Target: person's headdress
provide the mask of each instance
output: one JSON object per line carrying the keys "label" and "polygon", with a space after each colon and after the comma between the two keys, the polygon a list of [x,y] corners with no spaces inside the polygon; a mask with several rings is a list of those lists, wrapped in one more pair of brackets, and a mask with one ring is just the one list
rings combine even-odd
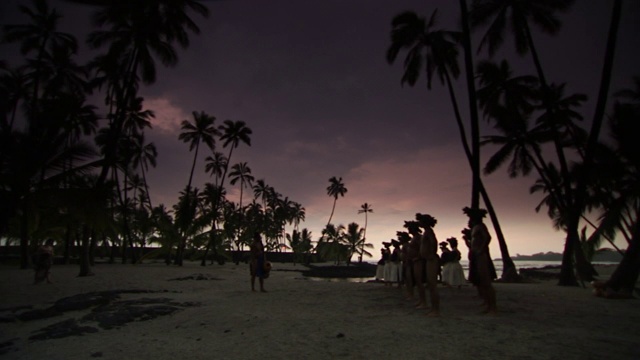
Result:
{"label": "person's headdress", "polygon": [[404,227],[408,229],[410,233],[411,232],[416,232],[420,233],[420,230],[419,225],[417,221],[404,221]]}
{"label": "person's headdress", "polygon": [[453,248],[457,247],[458,243],[458,240],[454,237],[452,237],[445,240],[451,245],[452,249]]}
{"label": "person's headdress", "polygon": [[405,243],[410,241],[411,239],[410,234],[404,231],[398,231],[396,232],[397,238],[400,242],[401,243]]}
{"label": "person's headdress", "polygon": [[439,245],[441,247],[447,247],[448,245],[448,243],[444,241],[442,242],[440,242]]}
{"label": "person's headdress", "polygon": [[486,218],[487,210],[483,209],[474,209],[467,207],[462,208],[463,212],[463,213],[469,217],[469,219],[476,220],[482,220],[485,216]]}
{"label": "person's headdress", "polygon": [[436,225],[437,221],[434,217],[428,214],[426,214],[416,213],[415,218],[419,225],[420,226],[425,228],[429,227],[433,227]]}

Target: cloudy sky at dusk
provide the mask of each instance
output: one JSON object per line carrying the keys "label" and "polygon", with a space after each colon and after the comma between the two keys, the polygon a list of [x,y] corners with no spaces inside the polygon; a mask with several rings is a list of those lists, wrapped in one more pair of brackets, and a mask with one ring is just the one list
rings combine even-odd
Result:
{"label": "cloudy sky at dusk", "polygon": [[[390,239],[417,212],[428,213],[439,219],[435,231],[440,240],[459,235],[467,220],[460,209],[470,204],[470,173],[459,138],[447,92],[437,83],[430,92],[422,78],[415,87],[400,86],[404,53],[392,67],[384,60],[393,16],[407,9],[426,17],[439,8],[439,23],[442,28],[457,29],[459,10],[455,0],[334,0],[312,1],[288,0],[230,0],[206,2],[212,15],[207,19],[195,17],[203,33],[191,37],[191,46],[180,54],[179,64],[173,69],[159,69],[157,83],[141,90],[146,106],[157,114],[148,136],[159,149],[158,166],[149,173],[152,202],[172,206],[187,182],[193,154],[178,139],[180,121],[192,118],[191,111],[204,111],[217,118],[217,125],[228,119],[245,121],[253,131],[251,147],[242,146],[235,152],[231,163],[247,162],[255,179],[263,179],[280,193],[306,207],[306,221],[300,225],[311,230],[316,241],[330,214],[333,201],[326,193],[329,177],[342,177],[348,192],[339,198],[333,220],[334,224],[365,223],[364,215],[357,213],[363,202],[371,204],[374,212],[369,214],[368,241],[375,244],[374,259],[378,257],[379,244]],[[582,92],[595,100],[611,10],[611,0],[578,0],[569,13],[560,15],[564,25],[560,35],[552,38],[540,33],[534,34],[544,68],[551,83],[567,82],[567,92]],[[483,177],[502,225],[511,254],[562,250],[564,234],[555,231],[544,211],[538,214],[534,209],[540,200],[540,194],[528,195],[534,177],[512,180],[503,171]],[[640,33],[640,3],[626,0],[619,35],[612,90],[631,86],[631,76],[639,74],[640,57],[637,38]],[[89,26],[88,8],[58,1],[50,2],[63,13],[62,28],[84,42]],[[530,57],[519,58],[504,50],[495,57],[497,61],[506,56],[518,74],[534,74]],[[201,150],[193,183],[198,187],[211,180],[204,170],[204,158],[211,154]],[[27,1],[5,0],[1,5],[2,23],[14,22],[15,4]],[[457,94],[463,109],[468,109],[461,77]],[[594,101],[581,109],[587,123],[593,117]],[[499,257],[497,241],[493,241],[492,256]],[[482,156],[485,162],[493,149],[485,147]],[[492,134],[492,129],[483,123],[483,135]],[[232,197],[239,193],[238,186],[228,189]],[[509,38],[504,47],[513,45]]]}

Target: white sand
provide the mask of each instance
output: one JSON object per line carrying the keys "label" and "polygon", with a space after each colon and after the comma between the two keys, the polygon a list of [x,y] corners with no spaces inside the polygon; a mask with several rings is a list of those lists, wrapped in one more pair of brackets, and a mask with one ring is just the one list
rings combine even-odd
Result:
{"label": "white sand", "polygon": [[[317,281],[305,279],[297,272],[276,270],[302,270],[301,266],[276,263],[266,286],[269,293],[251,293],[249,285],[248,266],[231,264],[202,267],[195,263],[188,263],[183,267],[166,266],[159,263],[139,265],[98,265],[93,268],[96,276],[77,278],[78,266],[53,266],[53,284],[31,285],[33,271],[0,266],[0,309],[29,305],[43,309],[61,298],[86,292],[119,289],[168,290],[168,293],[124,294],[121,299],[166,297],[178,302],[200,302],[200,306],[190,307],[166,316],[127,324],[117,329],[106,330],[93,323],[79,320],[91,310],[68,312],[52,318],[22,322],[0,323],[0,344],[10,342],[1,358],[12,359],[256,359],[474,359],[640,359],[640,315],[638,300],[608,300],[591,296],[591,289],[559,287],[552,282],[529,284],[496,284],[500,314],[494,317],[479,315],[479,301],[470,285],[458,290],[440,288],[442,317],[430,319],[403,299],[399,291],[378,284]],[[43,327],[72,318],[77,319],[81,325],[95,327],[99,332],[79,336],[34,341],[27,338]],[[201,273],[220,280],[167,280]]]}

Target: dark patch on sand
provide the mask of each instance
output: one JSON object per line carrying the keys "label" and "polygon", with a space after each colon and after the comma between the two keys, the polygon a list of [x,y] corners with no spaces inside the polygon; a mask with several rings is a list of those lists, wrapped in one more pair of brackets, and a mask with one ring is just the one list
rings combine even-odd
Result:
{"label": "dark patch on sand", "polygon": [[67,319],[67,320],[50,325],[35,332],[35,334],[29,337],[29,340],[38,340],[55,339],[64,338],[70,336],[80,336],[89,333],[94,333],[99,330],[90,326],[82,326],[74,319]]}
{"label": "dark patch on sand", "polygon": [[317,266],[309,265],[307,270],[301,271],[302,275],[309,277],[330,278],[359,278],[374,277],[376,272],[377,265],[365,263],[360,264],[353,264],[349,266]]}
{"label": "dark patch on sand", "polygon": [[222,280],[222,279],[210,276],[211,275],[203,274],[195,274],[191,275],[179,278],[169,279],[169,281],[175,281],[194,280]]}
{"label": "dark patch on sand", "polygon": [[[136,290],[113,290],[80,294],[60,299],[51,306],[43,309],[35,309],[31,306],[24,306],[1,310],[0,317],[4,322],[21,321],[33,321],[63,315],[69,312],[91,309],[90,313],[78,318],[72,317],[45,327],[34,332],[28,339],[34,341],[39,340],[56,339],[98,332],[98,328],[89,325],[96,323],[101,328],[107,330],[121,327],[131,322],[152,320],[158,317],[168,315],[188,307],[200,306],[197,302],[176,302],[166,297],[158,298],[144,298],[124,300],[120,300],[121,294],[139,294],[168,293],[168,290],[155,291],[134,289]],[[15,350],[13,339],[0,343],[0,354]]]}

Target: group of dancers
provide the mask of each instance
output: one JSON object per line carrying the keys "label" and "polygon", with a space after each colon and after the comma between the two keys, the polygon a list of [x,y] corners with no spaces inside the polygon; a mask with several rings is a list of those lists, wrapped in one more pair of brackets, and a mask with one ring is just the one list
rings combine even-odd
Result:
{"label": "group of dancers", "polygon": [[[378,264],[376,279],[384,281],[385,286],[397,286],[404,289],[406,298],[412,300],[417,296],[416,309],[427,309],[427,316],[435,317],[440,315],[440,300],[438,292],[438,277],[445,286],[460,287],[467,283],[460,263],[461,254],[458,248],[458,241],[454,236],[439,244],[433,229],[438,222],[432,215],[417,213],[414,221],[405,221],[404,226],[408,231],[397,231],[397,239],[393,239],[389,242],[383,242],[384,247],[381,251],[381,259]],[[486,210],[465,207],[463,211],[469,218],[468,228],[462,231],[462,237],[469,250],[469,281],[476,287],[485,307],[483,313],[493,314],[497,312],[495,291],[491,282],[497,277],[489,251],[490,235],[483,219],[486,215]],[[429,293],[430,307],[427,306],[426,293],[427,289]],[[440,247],[441,256],[437,254]]]}

